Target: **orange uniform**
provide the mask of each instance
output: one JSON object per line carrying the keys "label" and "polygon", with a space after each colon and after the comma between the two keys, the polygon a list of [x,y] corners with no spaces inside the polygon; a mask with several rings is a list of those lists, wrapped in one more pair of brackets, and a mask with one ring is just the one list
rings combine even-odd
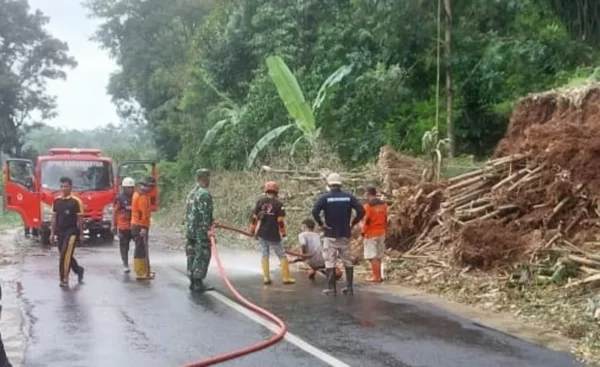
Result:
{"label": "orange uniform", "polygon": [[384,236],[387,229],[387,224],[388,208],[386,204],[379,199],[372,199],[364,205],[365,214],[362,229],[362,235],[367,239]]}
{"label": "orange uniform", "polygon": [[150,196],[147,194],[142,194],[136,191],[133,195],[131,209],[131,224],[136,226],[148,228],[150,225],[151,212],[150,205]]}
{"label": "orange uniform", "polygon": [[114,224],[120,231],[126,231],[130,230],[131,215],[132,205],[132,197],[125,194],[120,194],[115,200],[114,206],[114,210],[116,214],[116,220]]}

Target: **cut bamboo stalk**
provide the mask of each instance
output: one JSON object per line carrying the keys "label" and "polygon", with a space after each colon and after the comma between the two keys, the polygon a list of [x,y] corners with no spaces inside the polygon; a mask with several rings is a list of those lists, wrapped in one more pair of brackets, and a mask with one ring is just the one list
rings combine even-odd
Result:
{"label": "cut bamboo stalk", "polygon": [[471,209],[478,206],[479,205],[487,204],[489,203],[491,199],[489,198],[484,198],[486,197],[471,201],[454,209],[457,211],[468,209]]}
{"label": "cut bamboo stalk", "polygon": [[457,176],[453,177],[449,179],[448,178],[448,183],[452,184],[458,182],[471,178],[475,176],[479,176],[489,171],[484,168],[483,169],[479,169]]}
{"label": "cut bamboo stalk", "polygon": [[588,266],[582,266],[581,265],[580,270],[587,274],[596,274],[600,273],[600,270],[587,267]]}
{"label": "cut bamboo stalk", "polygon": [[516,182],[510,187],[508,189],[509,192],[514,190],[523,184],[531,181],[540,177],[541,177],[541,172],[544,167],[545,166],[538,166],[538,167],[529,172],[529,173],[520,179]]}
{"label": "cut bamboo stalk", "polygon": [[517,178],[528,172],[528,168],[524,168],[510,175],[493,186],[491,190],[493,192],[497,190]]}
{"label": "cut bamboo stalk", "polygon": [[549,247],[557,241],[562,235],[561,233],[558,233],[550,239],[546,244],[542,246],[542,249],[545,249]]}
{"label": "cut bamboo stalk", "polygon": [[478,197],[478,196],[488,192],[487,188],[483,188],[478,190],[477,190],[469,194],[465,195],[453,200],[453,204],[454,203],[451,207],[455,208],[456,207],[466,203]]}
{"label": "cut bamboo stalk", "polygon": [[572,254],[568,256],[569,259],[576,263],[583,265],[594,267],[600,267],[600,262],[599,262],[582,257],[574,255],[573,256]]}
{"label": "cut bamboo stalk", "polygon": [[580,281],[570,283],[565,286],[566,287],[571,287],[583,284],[591,283],[593,282],[600,281],[600,273],[598,273],[590,276]]}
{"label": "cut bamboo stalk", "polygon": [[494,208],[494,204],[488,204],[483,206],[479,207],[473,209],[463,210],[462,211],[456,210],[456,215],[475,215],[479,213],[484,212],[489,209]]}
{"label": "cut bamboo stalk", "polygon": [[520,208],[516,205],[507,205],[500,207],[495,211],[487,214],[472,221],[482,221],[493,218],[494,216],[499,215],[507,211],[516,209]]}
{"label": "cut bamboo stalk", "polygon": [[430,199],[437,195],[437,194],[442,192],[442,189],[437,189],[433,191],[426,196],[429,200]]}
{"label": "cut bamboo stalk", "polygon": [[458,182],[455,184],[450,186],[445,190],[449,191],[453,191],[460,188],[471,185],[471,184],[479,182],[484,180],[485,175],[479,175],[474,177],[473,177],[463,181]]}

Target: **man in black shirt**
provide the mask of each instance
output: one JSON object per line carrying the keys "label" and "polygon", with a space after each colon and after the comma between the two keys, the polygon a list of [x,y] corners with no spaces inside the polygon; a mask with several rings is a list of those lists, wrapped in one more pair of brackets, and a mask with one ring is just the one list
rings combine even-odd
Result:
{"label": "man in black shirt", "polygon": [[60,252],[59,271],[61,287],[68,287],[68,281],[69,273],[71,269],[78,275],[78,281],[82,283],[84,272],[84,268],[79,265],[73,256],[75,245],[82,234],[83,224],[83,204],[81,200],[72,194],[72,179],[63,176],[60,180],[60,187],[63,194],[54,200],[51,224],[51,238],[57,245]]}
{"label": "man in black shirt", "polygon": [[[342,183],[340,175],[336,173],[331,173],[327,179],[327,184],[330,190],[329,192],[320,197],[313,207],[312,214],[315,221],[324,230],[323,251],[328,282],[328,288],[323,291],[327,295],[332,294],[336,295],[336,287],[335,268],[337,260],[341,259],[345,268],[347,286],[341,290],[345,294],[353,295],[353,266],[350,245],[351,229],[363,219],[364,215],[364,211],[363,207],[355,196],[347,192],[341,191]],[[356,214],[352,220],[352,212],[353,208]],[[324,222],[321,218],[321,212],[324,212]]]}
{"label": "man in black shirt", "polygon": [[278,198],[279,187],[275,182],[267,182],[265,185],[265,195],[258,200],[253,211],[251,221],[250,232],[257,237],[261,246],[262,257],[261,262],[264,279],[263,283],[267,285],[271,284],[269,263],[270,249],[273,249],[276,254],[280,259],[283,284],[294,284],[295,280],[290,277],[289,263],[287,257],[283,248],[282,239],[286,237],[286,228],[284,220],[285,216],[285,210],[282,203]]}

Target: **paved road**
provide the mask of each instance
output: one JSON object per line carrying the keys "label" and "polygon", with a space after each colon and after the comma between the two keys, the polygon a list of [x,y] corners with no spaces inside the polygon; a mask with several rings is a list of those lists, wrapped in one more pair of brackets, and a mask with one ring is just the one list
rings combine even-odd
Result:
{"label": "paved road", "polygon": [[[134,366],[177,367],[189,362],[249,345],[273,335],[269,330],[237,309],[213,267],[209,279],[219,290],[202,296],[189,295],[184,272],[184,260],[181,254],[155,251],[151,254],[157,278],[151,282],[138,282],[120,271],[117,249],[111,246],[77,249],[78,260],[87,268],[85,284],[75,285],[73,276],[71,288],[65,291],[57,285],[58,259],[53,250],[26,259],[22,274],[23,298],[30,323],[30,337],[24,367],[127,367]],[[286,341],[264,351],[227,363],[222,366],[340,366],[449,367],[453,366],[518,367],[536,366],[553,367],[580,366],[569,355],[547,350],[427,306],[408,302],[399,298],[359,289],[354,297],[324,297],[319,293],[324,279],[318,279],[316,286],[301,278],[295,286],[274,285],[266,289],[261,283],[257,255],[243,252],[229,252],[222,255],[232,281],[248,298],[273,311],[287,321],[291,333]],[[278,268],[273,264],[274,277],[278,280]]]}

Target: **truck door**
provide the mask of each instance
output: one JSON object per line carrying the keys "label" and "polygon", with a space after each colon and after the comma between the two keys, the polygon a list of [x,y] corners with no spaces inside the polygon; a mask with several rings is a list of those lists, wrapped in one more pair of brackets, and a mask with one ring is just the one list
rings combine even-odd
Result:
{"label": "truck door", "polygon": [[4,211],[13,211],[19,213],[26,227],[37,228],[40,226],[40,208],[39,195],[36,189],[35,179],[32,161],[23,159],[7,159],[5,163],[4,172]]}
{"label": "truck door", "polygon": [[130,177],[134,179],[136,183],[140,182],[147,177],[153,177],[157,185],[151,190],[150,194],[151,210],[153,211],[157,211],[159,207],[158,171],[156,162],[148,160],[133,160],[121,163],[118,167],[117,172],[115,186],[117,190],[120,190],[122,180],[126,177]]}

